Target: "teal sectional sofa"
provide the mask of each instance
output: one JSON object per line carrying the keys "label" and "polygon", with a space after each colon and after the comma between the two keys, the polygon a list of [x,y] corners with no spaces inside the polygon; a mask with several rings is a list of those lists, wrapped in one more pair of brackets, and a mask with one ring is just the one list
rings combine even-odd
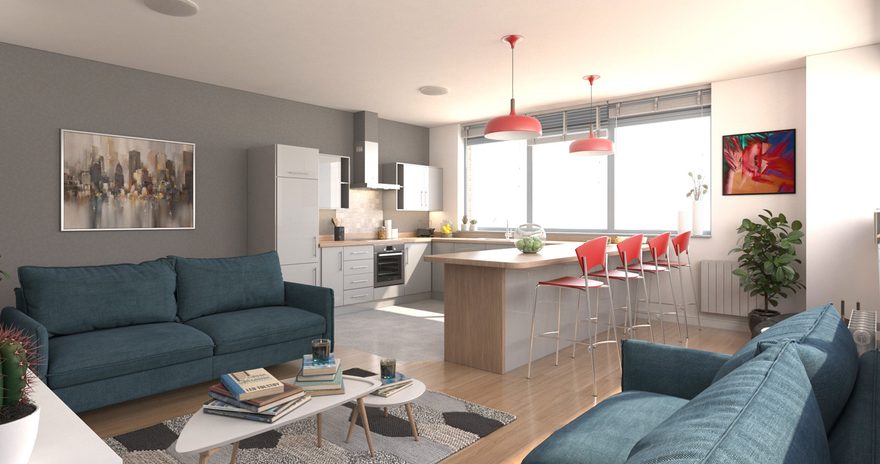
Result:
{"label": "teal sectional sofa", "polygon": [[622,344],[622,392],[605,400],[548,437],[523,460],[523,464],[613,463],[799,463],[880,463],[880,354],[875,350],[858,357],[853,339],[836,310],[829,305],[803,312],[771,327],[732,356],[630,340]]}
{"label": "teal sectional sofa", "polygon": [[333,338],[333,290],[283,281],[276,252],[252,256],[210,259],[170,257],[137,264],[77,267],[21,267],[18,271],[21,288],[16,289],[16,306],[2,309],[0,323],[25,330],[38,341],[41,361],[36,372],[73,411],[84,411],[215,379],[225,372],[268,366],[293,360],[310,351],[310,341],[315,338]]}

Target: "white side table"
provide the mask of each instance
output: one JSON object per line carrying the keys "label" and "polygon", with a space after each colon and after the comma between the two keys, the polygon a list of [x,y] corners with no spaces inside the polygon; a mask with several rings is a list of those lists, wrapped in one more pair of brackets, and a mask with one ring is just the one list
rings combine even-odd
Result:
{"label": "white side table", "polygon": [[[387,408],[403,404],[405,407],[412,430],[414,440],[418,442],[418,432],[416,424],[414,420],[412,409],[412,402],[424,394],[426,390],[425,384],[417,379],[413,379],[412,384],[395,394],[389,397],[383,397],[371,394],[363,397],[363,403],[365,407],[369,407],[384,408],[387,417]],[[357,416],[355,407],[353,408],[350,420],[350,424],[347,437],[345,441],[348,442],[353,432]],[[364,427],[369,429],[369,424],[365,422]],[[378,376],[370,378],[378,379]]]}
{"label": "white side table", "polygon": [[122,459],[101,439],[39,379],[33,376],[33,391],[30,397],[40,408],[40,418],[36,443],[30,460],[30,464],[75,463],[106,464],[122,464]]}

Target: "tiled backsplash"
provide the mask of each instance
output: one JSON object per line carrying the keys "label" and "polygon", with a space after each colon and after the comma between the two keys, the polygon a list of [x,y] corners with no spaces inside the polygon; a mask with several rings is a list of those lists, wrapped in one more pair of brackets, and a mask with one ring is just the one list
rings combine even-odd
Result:
{"label": "tiled backsplash", "polygon": [[375,232],[378,227],[382,225],[383,217],[383,192],[378,190],[351,189],[349,199],[349,208],[336,210],[336,217],[345,228],[347,233],[352,233]]}

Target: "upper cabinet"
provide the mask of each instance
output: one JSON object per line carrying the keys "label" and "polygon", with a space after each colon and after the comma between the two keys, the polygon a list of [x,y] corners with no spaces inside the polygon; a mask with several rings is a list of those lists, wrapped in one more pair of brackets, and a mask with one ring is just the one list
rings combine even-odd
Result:
{"label": "upper cabinet", "polygon": [[340,156],[324,154],[320,154],[319,159],[319,206],[323,209],[337,209],[349,207],[350,176],[350,158],[345,156]]}
{"label": "upper cabinet", "polygon": [[442,169],[437,167],[405,163],[383,164],[383,182],[397,183],[401,187],[396,193],[396,209],[400,211],[435,211],[443,209],[442,199],[443,195],[442,184]]}
{"label": "upper cabinet", "polygon": [[318,179],[318,150],[311,148],[300,147],[284,145],[275,145],[276,165],[276,175],[279,177],[288,177],[312,179]]}

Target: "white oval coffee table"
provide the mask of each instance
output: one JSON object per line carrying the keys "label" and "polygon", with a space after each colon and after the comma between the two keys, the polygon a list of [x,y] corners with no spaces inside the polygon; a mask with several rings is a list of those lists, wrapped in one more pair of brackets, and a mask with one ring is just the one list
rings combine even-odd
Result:
{"label": "white oval coffee table", "polygon": [[[424,383],[417,379],[412,379],[412,384],[393,395],[388,397],[382,397],[377,395],[369,394],[361,398],[365,407],[383,408],[387,417],[387,408],[404,404],[412,430],[414,440],[418,442],[418,432],[416,424],[414,420],[412,409],[412,402],[417,399],[425,393],[426,387]],[[354,408],[350,417],[350,424],[346,440],[347,443],[350,439],[358,416]],[[364,429],[369,429],[369,422],[364,422]],[[378,379],[378,377],[370,377],[370,379]]]}

